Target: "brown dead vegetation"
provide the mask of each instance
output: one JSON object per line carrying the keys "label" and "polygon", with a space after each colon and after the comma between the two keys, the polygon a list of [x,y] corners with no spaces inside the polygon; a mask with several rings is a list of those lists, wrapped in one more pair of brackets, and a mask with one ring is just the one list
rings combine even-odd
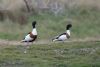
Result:
{"label": "brown dead vegetation", "polygon": [[6,19],[8,19],[12,21],[12,22],[16,22],[20,24],[24,24],[27,23],[27,19],[28,21],[27,17],[34,13],[34,12],[36,13],[37,11],[37,13],[44,10],[48,10],[48,9],[53,12],[56,13],[65,9],[67,8],[65,7],[69,8],[81,6],[96,7],[94,8],[100,9],[100,0],[0,0],[0,20],[2,21]]}

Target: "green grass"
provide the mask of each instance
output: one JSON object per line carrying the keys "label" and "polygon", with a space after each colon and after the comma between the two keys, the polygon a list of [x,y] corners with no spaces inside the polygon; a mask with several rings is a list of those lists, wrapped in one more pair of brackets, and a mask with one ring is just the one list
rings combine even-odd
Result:
{"label": "green grass", "polygon": [[100,21],[99,16],[100,18],[100,12],[99,10],[95,8],[91,8],[87,7],[88,8],[82,7],[80,8],[75,8],[66,10],[65,12],[57,16],[56,16],[49,12],[45,12],[45,13],[42,12],[38,14],[36,14],[33,16],[29,17],[29,20],[27,24],[25,25],[20,25],[16,23],[12,23],[12,22],[7,20],[4,22],[0,23],[0,38],[12,40],[19,40],[23,38],[24,36],[25,35],[32,30],[31,23],[34,19],[35,20],[37,21],[37,25],[38,37],[40,39],[49,39],[56,35],[61,33],[64,32],[65,32],[65,28],[66,24],[70,23],[67,21],[71,21],[71,22],[73,26],[71,30],[71,34],[73,38],[79,38],[94,37],[99,37],[100,30],[99,29],[100,22],[98,21]]}
{"label": "green grass", "polygon": [[31,46],[31,47],[28,51],[28,53],[24,54],[22,48],[23,50],[23,46],[10,46],[0,47],[0,67],[100,67],[100,42],[83,42],[85,43],[80,42],[77,42],[73,43],[63,43],[55,44],[57,43],[49,44],[39,45],[35,45],[35,44]]}

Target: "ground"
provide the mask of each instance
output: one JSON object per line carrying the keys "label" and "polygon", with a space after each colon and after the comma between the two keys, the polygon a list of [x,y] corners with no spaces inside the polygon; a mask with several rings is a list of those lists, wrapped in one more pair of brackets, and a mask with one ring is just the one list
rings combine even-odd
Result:
{"label": "ground", "polygon": [[53,42],[49,40],[38,40],[31,45],[29,49],[28,49],[26,54],[22,53],[24,52],[25,45],[24,43],[20,43],[20,41],[14,41],[0,40],[0,67],[100,67],[100,39],[94,38],[86,38],[84,39],[71,39],[67,41],[63,42]]}

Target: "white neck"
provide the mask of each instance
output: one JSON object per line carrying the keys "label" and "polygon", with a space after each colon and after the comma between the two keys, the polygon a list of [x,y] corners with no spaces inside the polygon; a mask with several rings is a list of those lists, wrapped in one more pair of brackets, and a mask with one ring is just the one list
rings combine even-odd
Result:
{"label": "white neck", "polygon": [[35,27],[34,29],[33,27],[32,34],[37,35],[37,31]]}
{"label": "white neck", "polygon": [[66,32],[70,37],[70,30],[67,30]]}

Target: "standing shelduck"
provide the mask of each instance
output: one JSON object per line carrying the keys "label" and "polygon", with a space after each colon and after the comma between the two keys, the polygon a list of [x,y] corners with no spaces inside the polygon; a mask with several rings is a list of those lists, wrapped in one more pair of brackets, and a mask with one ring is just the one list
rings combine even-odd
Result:
{"label": "standing shelduck", "polygon": [[32,32],[29,32],[22,41],[23,42],[32,42],[36,40],[37,36],[37,31],[35,25],[36,25],[36,21],[33,21],[32,24],[33,29]]}
{"label": "standing shelduck", "polygon": [[52,41],[65,41],[65,40],[70,38],[70,29],[72,26],[72,24],[68,24],[66,27],[66,32],[59,35],[52,39]]}
{"label": "standing shelduck", "polygon": [[[36,25],[36,21],[33,21],[32,23],[32,27],[33,27],[32,31],[27,34],[21,42],[23,42],[27,43],[26,48],[29,48],[29,44],[30,42],[34,42],[37,38],[37,34]],[[26,53],[26,50],[23,52]]]}

